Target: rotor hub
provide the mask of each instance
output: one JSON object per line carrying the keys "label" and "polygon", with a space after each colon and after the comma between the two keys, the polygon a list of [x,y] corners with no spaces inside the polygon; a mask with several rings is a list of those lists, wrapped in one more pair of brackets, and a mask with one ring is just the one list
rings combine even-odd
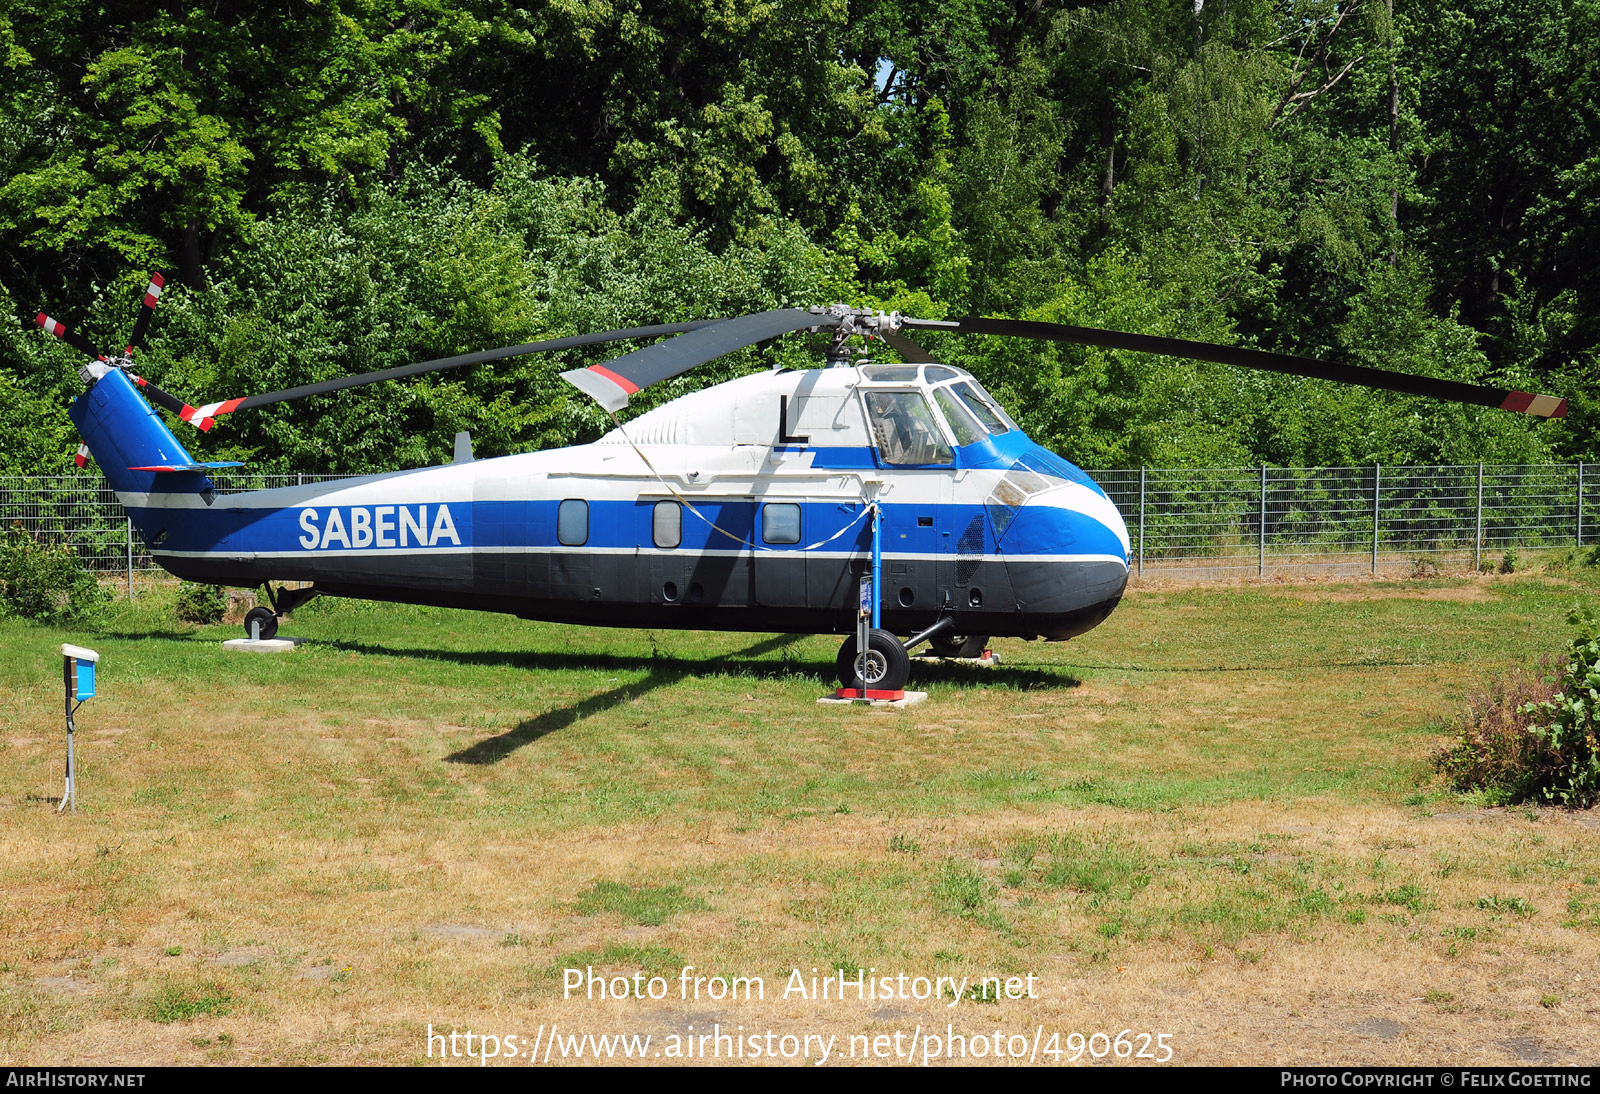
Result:
{"label": "rotor hub", "polygon": [[904,318],[897,312],[887,313],[864,308],[856,308],[841,304],[825,307],[813,307],[807,310],[825,320],[810,329],[814,331],[831,330],[832,339],[826,353],[826,359],[830,367],[850,366],[852,356],[865,356],[866,349],[853,349],[849,343],[852,338],[881,338],[885,332],[893,333],[900,330]]}

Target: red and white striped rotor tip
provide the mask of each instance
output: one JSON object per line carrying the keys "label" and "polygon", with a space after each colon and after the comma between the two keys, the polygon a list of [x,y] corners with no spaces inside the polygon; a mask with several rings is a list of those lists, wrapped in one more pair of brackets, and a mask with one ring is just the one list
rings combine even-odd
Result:
{"label": "red and white striped rotor tip", "polygon": [[232,414],[244,400],[240,398],[225,398],[219,403],[207,403],[201,408],[195,409],[196,425],[202,429],[211,429],[216,423],[216,419],[224,414]]}
{"label": "red and white striped rotor tip", "polygon": [[1563,398],[1511,390],[1501,405],[1502,409],[1549,418],[1558,418],[1565,417],[1567,412],[1567,401]]}
{"label": "red and white striped rotor tip", "polygon": [[165,283],[164,278],[160,273],[152,273],[150,282],[147,288],[143,301],[144,306],[151,308],[156,307],[162,292]]}
{"label": "red and white striped rotor tip", "polygon": [[203,405],[197,408],[186,407],[181,417],[203,431],[209,431],[218,416],[232,412],[244,401],[243,397]]}
{"label": "red and white striped rotor tip", "polygon": [[58,338],[64,337],[68,329],[62,324],[41,312],[37,314],[35,322],[48,333]]}
{"label": "red and white striped rotor tip", "polygon": [[90,458],[90,452],[86,445],[80,444],[74,456],[74,465],[80,468],[86,467]]}

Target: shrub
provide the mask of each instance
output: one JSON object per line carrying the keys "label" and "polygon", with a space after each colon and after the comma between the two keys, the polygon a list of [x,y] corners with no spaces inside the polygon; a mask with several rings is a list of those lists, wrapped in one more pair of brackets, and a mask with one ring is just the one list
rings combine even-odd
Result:
{"label": "shrub", "polygon": [[176,613],[179,619],[188,622],[204,624],[221,622],[228,609],[229,601],[226,589],[221,586],[183,581],[180,585],[176,605]]}
{"label": "shrub", "polygon": [[1496,799],[1513,802],[1537,798],[1573,807],[1587,807],[1600,798],[1600,749],[1597,745],[1597,710],[1600,706],[1600,625],[1587,609],[1574,609],[1567,618],[1578,630],[1568,646],[1566,664],[1558,671],[1538,675],[1521,669],[1493,683],[1485,694],[1472,702],[1467,717],[1457,726],[1457,740],[1438,757],[1438,763],[1459,789],[1487,789]]}
{"label": "shrub", "polygon": [[83,566],[76,552],[67,544],[51,546],[41,543],[18,521],[8,529],[0,543],[0,615],[11,614],[36,622],[63,625],[82,622],[92,617],[111,597]]}

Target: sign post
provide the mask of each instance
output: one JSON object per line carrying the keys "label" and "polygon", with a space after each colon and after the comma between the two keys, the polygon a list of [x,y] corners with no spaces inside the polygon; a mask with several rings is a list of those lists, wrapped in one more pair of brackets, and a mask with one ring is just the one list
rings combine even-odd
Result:
{"label": "sign post", "polygon": [[64,792],[57,813],[64,811],[70,806],[75,813],[77,804],[75,777],[74,732],[74,714],[82,702],[95,695],[95,668],[99,655],[93,650],[68,644],[62,645],[67,741],[67,754]]}

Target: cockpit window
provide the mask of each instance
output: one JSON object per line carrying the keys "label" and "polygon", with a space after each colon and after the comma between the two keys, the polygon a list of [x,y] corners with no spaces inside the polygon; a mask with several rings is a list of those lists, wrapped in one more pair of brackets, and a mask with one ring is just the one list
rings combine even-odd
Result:
{"label": "cockpit window", "polygon": [[975,390],[972,384],[965,381],[952,386],[954,391],[965,405],[991,433],[998,435],[1006,433],[1013,426],[1000,410]]}
{"label": "cockpit window", "polygon": [[900,465],[939,465],[952,463],[952,451],[936,423],[927,402],[919,392],[872,391],[864,394],[867,411],[881,455],[886,463]]}
{"label": "cockpit window", "polygon": [[924,370],[924,376],[927,383],[935,383],[954,378],[960,374],[954,369],[943,365],[927,365]]}
{"label": "cockpit window", "polygon": [[902,365],[879,365],[864,365],[861,370],[863,376],[866,380],[880,382],[915,382],[918,378],[918,366],[914,364]]}
{"label": "cockpit window", "polygon": [[981,426],[964,407],[948,387],[935,388],[933,393],[935,401],[954,434],[958,445],[965,446],[984,440],[987,435]]}

